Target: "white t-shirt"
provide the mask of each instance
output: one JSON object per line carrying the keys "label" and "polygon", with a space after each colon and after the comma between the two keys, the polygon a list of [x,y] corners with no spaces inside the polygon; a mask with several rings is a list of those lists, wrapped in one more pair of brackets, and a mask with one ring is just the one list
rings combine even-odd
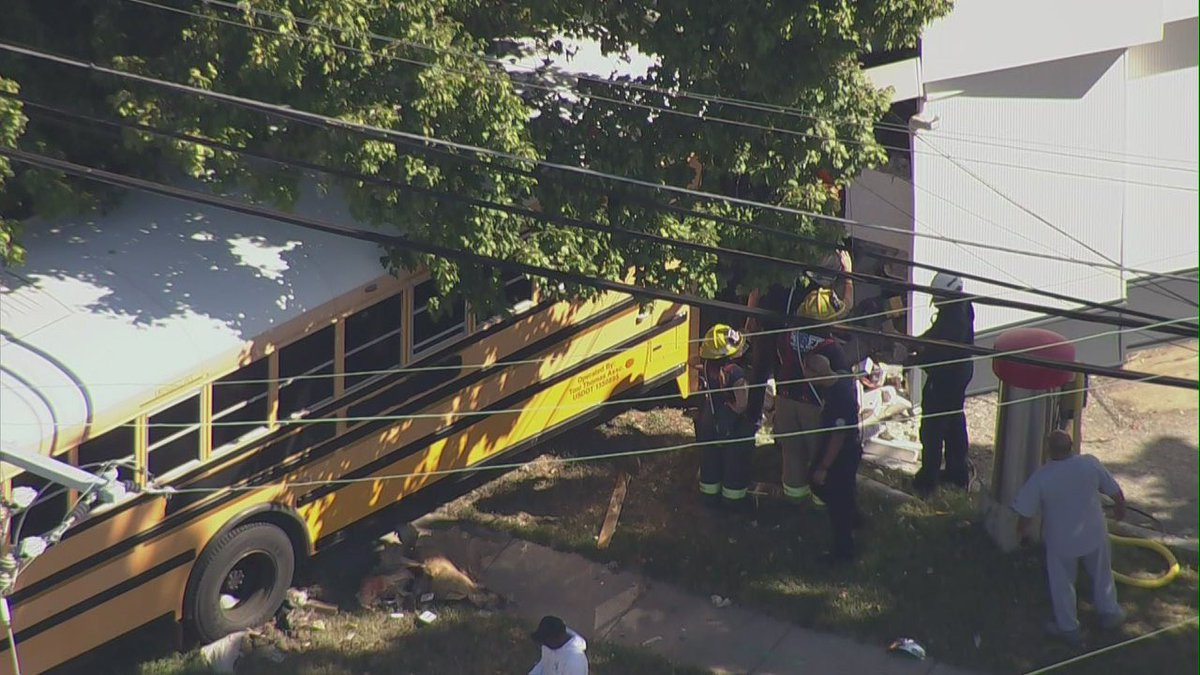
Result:
{"label": "white t-shirt", "polygon": [[541,649],[541,658],[528,675],[588,675],[588,660],[586,654],[586,641],[579,635],[568,627],[567,632],[571,637],[563,646],[557,649],[551,649],[543,645]]}
{"label": "white t-shirt", "polygon": [[1037,470],[1020,490],[1013,504],[1013,509],[1022,516],[1031,517],[1041,514],[1043,518],[1043,538],[1048,553],[1062,557],[1081,556],[1094,551],[1106,542],[1107,530],[1100,499],[1101,492],[1111,497],[1119,493],[1119,486],[1098,459],[1089,455],[1080,455],[1061,460],[1052,460]]}

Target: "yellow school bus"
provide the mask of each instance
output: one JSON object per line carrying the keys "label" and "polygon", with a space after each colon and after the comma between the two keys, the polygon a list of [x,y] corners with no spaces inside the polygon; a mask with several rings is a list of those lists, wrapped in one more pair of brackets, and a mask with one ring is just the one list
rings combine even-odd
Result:
{"label": "yellow school bus", "polygon": [[[661,302],[646,306],[618,293],[579,303],[541,302],[528,279],[514,278],[507,285],[512,311],[481,321],[466,302],[431,312],[434,284],[420,272],[398,277],[385,273],[375,245],[147,195],[135,195],[108,216],[29,225],[27,265],[0,275],[0,438],[12,450],[44,453],[83,468],[120,460],[121,478],[136,489],[117,503],[97,507],[20,574],[11,597],[17,654],[25,675],[70,668],[110,641],[161,620],[180,622],[202,641],[269,620],[303,560],[356,530],[437,496],[452,481],[442,471],[490,463],[618,408],[623,400],[674,382],[686,396],[686,366],[695,326],[687,307]],[[5,490],[28,485],[45,491],[20,522],[22,539],[58,526],[78,496],[5,464]],[[304,211],[347,222],[347,215],[323,202],[303,205]],[[9,654],[0,654],[0,672],[9,672]]]}

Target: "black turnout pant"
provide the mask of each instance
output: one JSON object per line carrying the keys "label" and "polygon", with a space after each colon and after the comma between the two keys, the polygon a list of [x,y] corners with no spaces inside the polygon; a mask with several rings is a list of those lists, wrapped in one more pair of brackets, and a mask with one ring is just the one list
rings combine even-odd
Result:
{"label": "black turnout pant", "polygon": [[857,503],[857,483],[856,478],[863,451],[860,447],[843,447],[828,471],[823,485],[813,485],[812,490],[826,505],[832,530],[832,556],[838,559],[850,559],[856,554],[853,533],[861,518]]}
{"label": "black turnout pant", "polygon": [[[966,418],[962,411],[965,404],[966,389],[971,377],[955,376],[945,377],[935,376],[929,378],[924,385],[922,406],[923,414],[919,433],[922,446],[921,466],[916,478],[917,487],[931,491],[942,480],[965,489],[968,485],[969,477],[967,460],[969,443]],[[945,473],[941,473],[944,459]]]}

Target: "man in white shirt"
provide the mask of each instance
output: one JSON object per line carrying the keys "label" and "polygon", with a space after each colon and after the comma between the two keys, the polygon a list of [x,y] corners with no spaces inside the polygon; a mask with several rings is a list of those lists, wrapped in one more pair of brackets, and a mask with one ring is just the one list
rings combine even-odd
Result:
{"label": "man in white shirt", "polygon": [[566,626],[562,619],[552,616],[544,616],[532,636],[535,642],[541,645],[541,658],[528,675],[588,675],[588,662],[586,654],[586,642],[582,637]]}
{"label": "man in white shirt", "polygon": [[1110,548],[1100,494],[1105,494],[1115,501],[1114,517],[1119,520],[1124,518],[1125,500],[1120,487],[1098,459],[1089,455],[1073,455],[1072,438],[1065,431],[1054,431],[1047,440],[1051,460],[1034,473],[1018,493],[1012,508],[1019,514],[1018,533],[1023,541],[1028,535],[1033,516],[1042,515],[1048,585],[1055,619],[1045,627],[1049,633],[1075,645],[1081,644],[1076,608],[1075,584],[1078,566],[1081,561],[1092,582],[1092,599],[1105,628],[1114,628],[1124,620],[1124,614],[1118,603],[1111,565]]}

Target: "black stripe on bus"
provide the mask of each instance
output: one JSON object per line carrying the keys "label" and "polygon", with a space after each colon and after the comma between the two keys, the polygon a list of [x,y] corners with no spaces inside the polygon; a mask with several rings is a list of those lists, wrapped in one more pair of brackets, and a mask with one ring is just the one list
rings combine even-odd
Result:
{"label": "black stripe on bus", "polygon": [[[498,333],[552,306],[553,301],[547,301],[524,313],[505,318],[501,322],[423,357],[405,367],[410,367],[446,364],[452,356],[458,356],[461,364],[461,352],[486,338],[496,337]],[[421,388],[438,386],[429,382],[429,374],[397,373],[389,376],[369,389],[355,392],[349,396],[332,401],[313,411],[312,417],[330,417],[342,408],[361,403],[389,388],[406,382],[411,385],[419,384]],[[271,446],[285,442],[288,438],[300,435],[314,424],[301,425],[285,425],[248,445],[220,458],[221,463],[233,463],[230,468],[238,466],[237,461]],[[212,473],[213,466],[203,466],[173,482],[178,487],[223,487],[233,484],[230,474],[239,471],[227,469]],[[521,351],[548,343],[552,344],[575,333],[577,328],[588,326],[607,317],[614,310],[627,308],[635,302],[632,298],[627,298],[577,324],[570,326],[536,342]],[[136,497],[86,520],[66,532],[64,540],[77,535],[145,502],[145,501]],[[461,371],[431,371],[439,378],[456,378]],[[213,484],[213,476],[229,482]],[[507,360],[515,359],[515,354],[508,356]]]}
{"label": "black stripe on bus", "polygon": [[[320,550],[345,540],[352,532],[369,531],[374,520],[388,523],[387,529],[393,529],[396,523],[409,519],[400,517],[401,513],[407,516],[427,513],[460,495],[460,481],[443,479],[432,484],[407,497],[370,513],[340,529],[318,539],[315,548]],[[630,406],[613,405],[606,408],[594,406],[582,414],[569,418],[509,447],[475,466],[478,470],[519,455],[580,425],[615,417]],[[655,378],[623,392],[610,400],[619,404],[622,400],[638,397],[670,382],[686,371],[686,366],[681,365]],[[461,478],[468,478],[476,472],[460,474]]]}
{"label": "black stripe on bus", "polygon": [[[332,454],[347,444],[356,442],[397,423],[393,418],[365,423],[339,436],[334,436],[297,453],[283,443],[270,447],[241,463],[230,466],[205,478],[203,484],[195,483],[184,486],[217,488],[260,484],[276,480],[297,469]],[[385,415],[392,417],[419,412],[463,389],[474,385],[495,375],[497,369],[515,362],[527,360],[627,310],[634,300],[630,299],[628,303],[619,303],[598,313],[579,323],[520,349],[486,369],[477,369],[468,375],[443,382],[439,386],[430,381],[430,373],[419,373],[413,382],[413,390],[425,392],[385,411]],[[167,515],[172,515],[204,499],[203,493],[187,493],[174,497],[168,502]],[[652,330],[633,340],[651,338]]]}
{"label": "black stripe on bus", "polygon": [[[238,497],[238,493],[228,493],[215,499],[208,495],[210,501],[194,511],[188,512],[180,510],[170,514],[157,524],[118,543],[95,553],[14,592],[12,596],[12,603],[18,604],[94,567],[116,557],[133,548],[220,507]],[[626,308],[635,301],[631,299],[613,306],[571,327],[530,345],[518,352],[524,352],[529,349],[544,350],[568,338],[575,333],[571,329],[602,321],[613,313]],[[438,393],[443,398],[459,388],[466,378],[448,383],[431,394]],[[332,449],[315,458],[302,454],[299,459],[300,464],[293,471],[329,453]],[[642,341],[657,333],[651,331],[632,338],[628,342]],[[358,437],[367,433],[363,428],[337,438],[345,441],[350,434]],[[537,384],[525,389],[526,396],[532,396],[541,390]],[[144,496],[132,498],[131,502],[144,503],[143,499],[160,497],[156,495],[149,497]],[[508,360],[526,359],[524,354],[514,353]],[[494,369],[478,370],[480,376],[492,375]],[[603,360],[608,355],[599,355],[582,363]],[[177,495],[169,498],[168,507],[172,502],[188,495]],[[563,338],[545,346],[551,337]],[[683,316],[677,316],[673,323],[683,320]],[[108,517],[109,512],[96,517]]]}
{"label": "black stripe on bus", "polygon": [[[686,315],[677,315],[657,325],[649,331],[624,341],[613,347],[609,353],[583,360],[532,387],[521,390],[500,399],[481,409],[483,413],[510,409],[522,401],[528,399],[593,367],[597,364],[615,357],[621,351],[634,348],[640,343],[658,336],[686,320]],[[404,445],[344,475],[343,478],[352,480],[365,478],[405,458],[418,453],[438,441],[454,435],[476,424],[479,417],[487,420],[488,416],[469,416],[461,419],[445,427]],[[296,503],[297,509],[340,489],[338,485],[326,485],[315,489],[301,496]]]}
{"label": "black stripe on bus", "polygon": [[[16,633],[15,642],[19,644],[105,603],[137,588],[165,574],[194,560],[197,554],[193,549],[173,557],[63,610]],[[12,645],[5,636],[0,643],[0,652],[8,650]]]}
{"label": "black stripe on bus", "polygon": [[[324,548],[344,540],[351,532],[358,533],[365,532],[373,520],[393,526],[399,512],[411,513],[426,512],[455,496],[456,490],[462,490],[463,481],[442,480],[405,499],[372,512],[363,518],[319,540],[317,548]],[[512,446],[479,464],[481,468],[529,451],[539,444],[580,425],[616,416],[628,406],[610,406],[606,408],[592,407],[583,414],[568,419]],[[613,397],[612,401],[634,398],[668,383],[686,370],[686,366],[678,366],[671,370]],[[48,673],[76,673],[82,667],[95,665],[93,659],[100,657],[100,646],[76,656],[68,661],[53,667]],[[168,620],[174,621],[173,611],[167,613],[130,630],[106,644],[140,635],[152,625]],[[32,636],[18,635],[18,642]]]}

